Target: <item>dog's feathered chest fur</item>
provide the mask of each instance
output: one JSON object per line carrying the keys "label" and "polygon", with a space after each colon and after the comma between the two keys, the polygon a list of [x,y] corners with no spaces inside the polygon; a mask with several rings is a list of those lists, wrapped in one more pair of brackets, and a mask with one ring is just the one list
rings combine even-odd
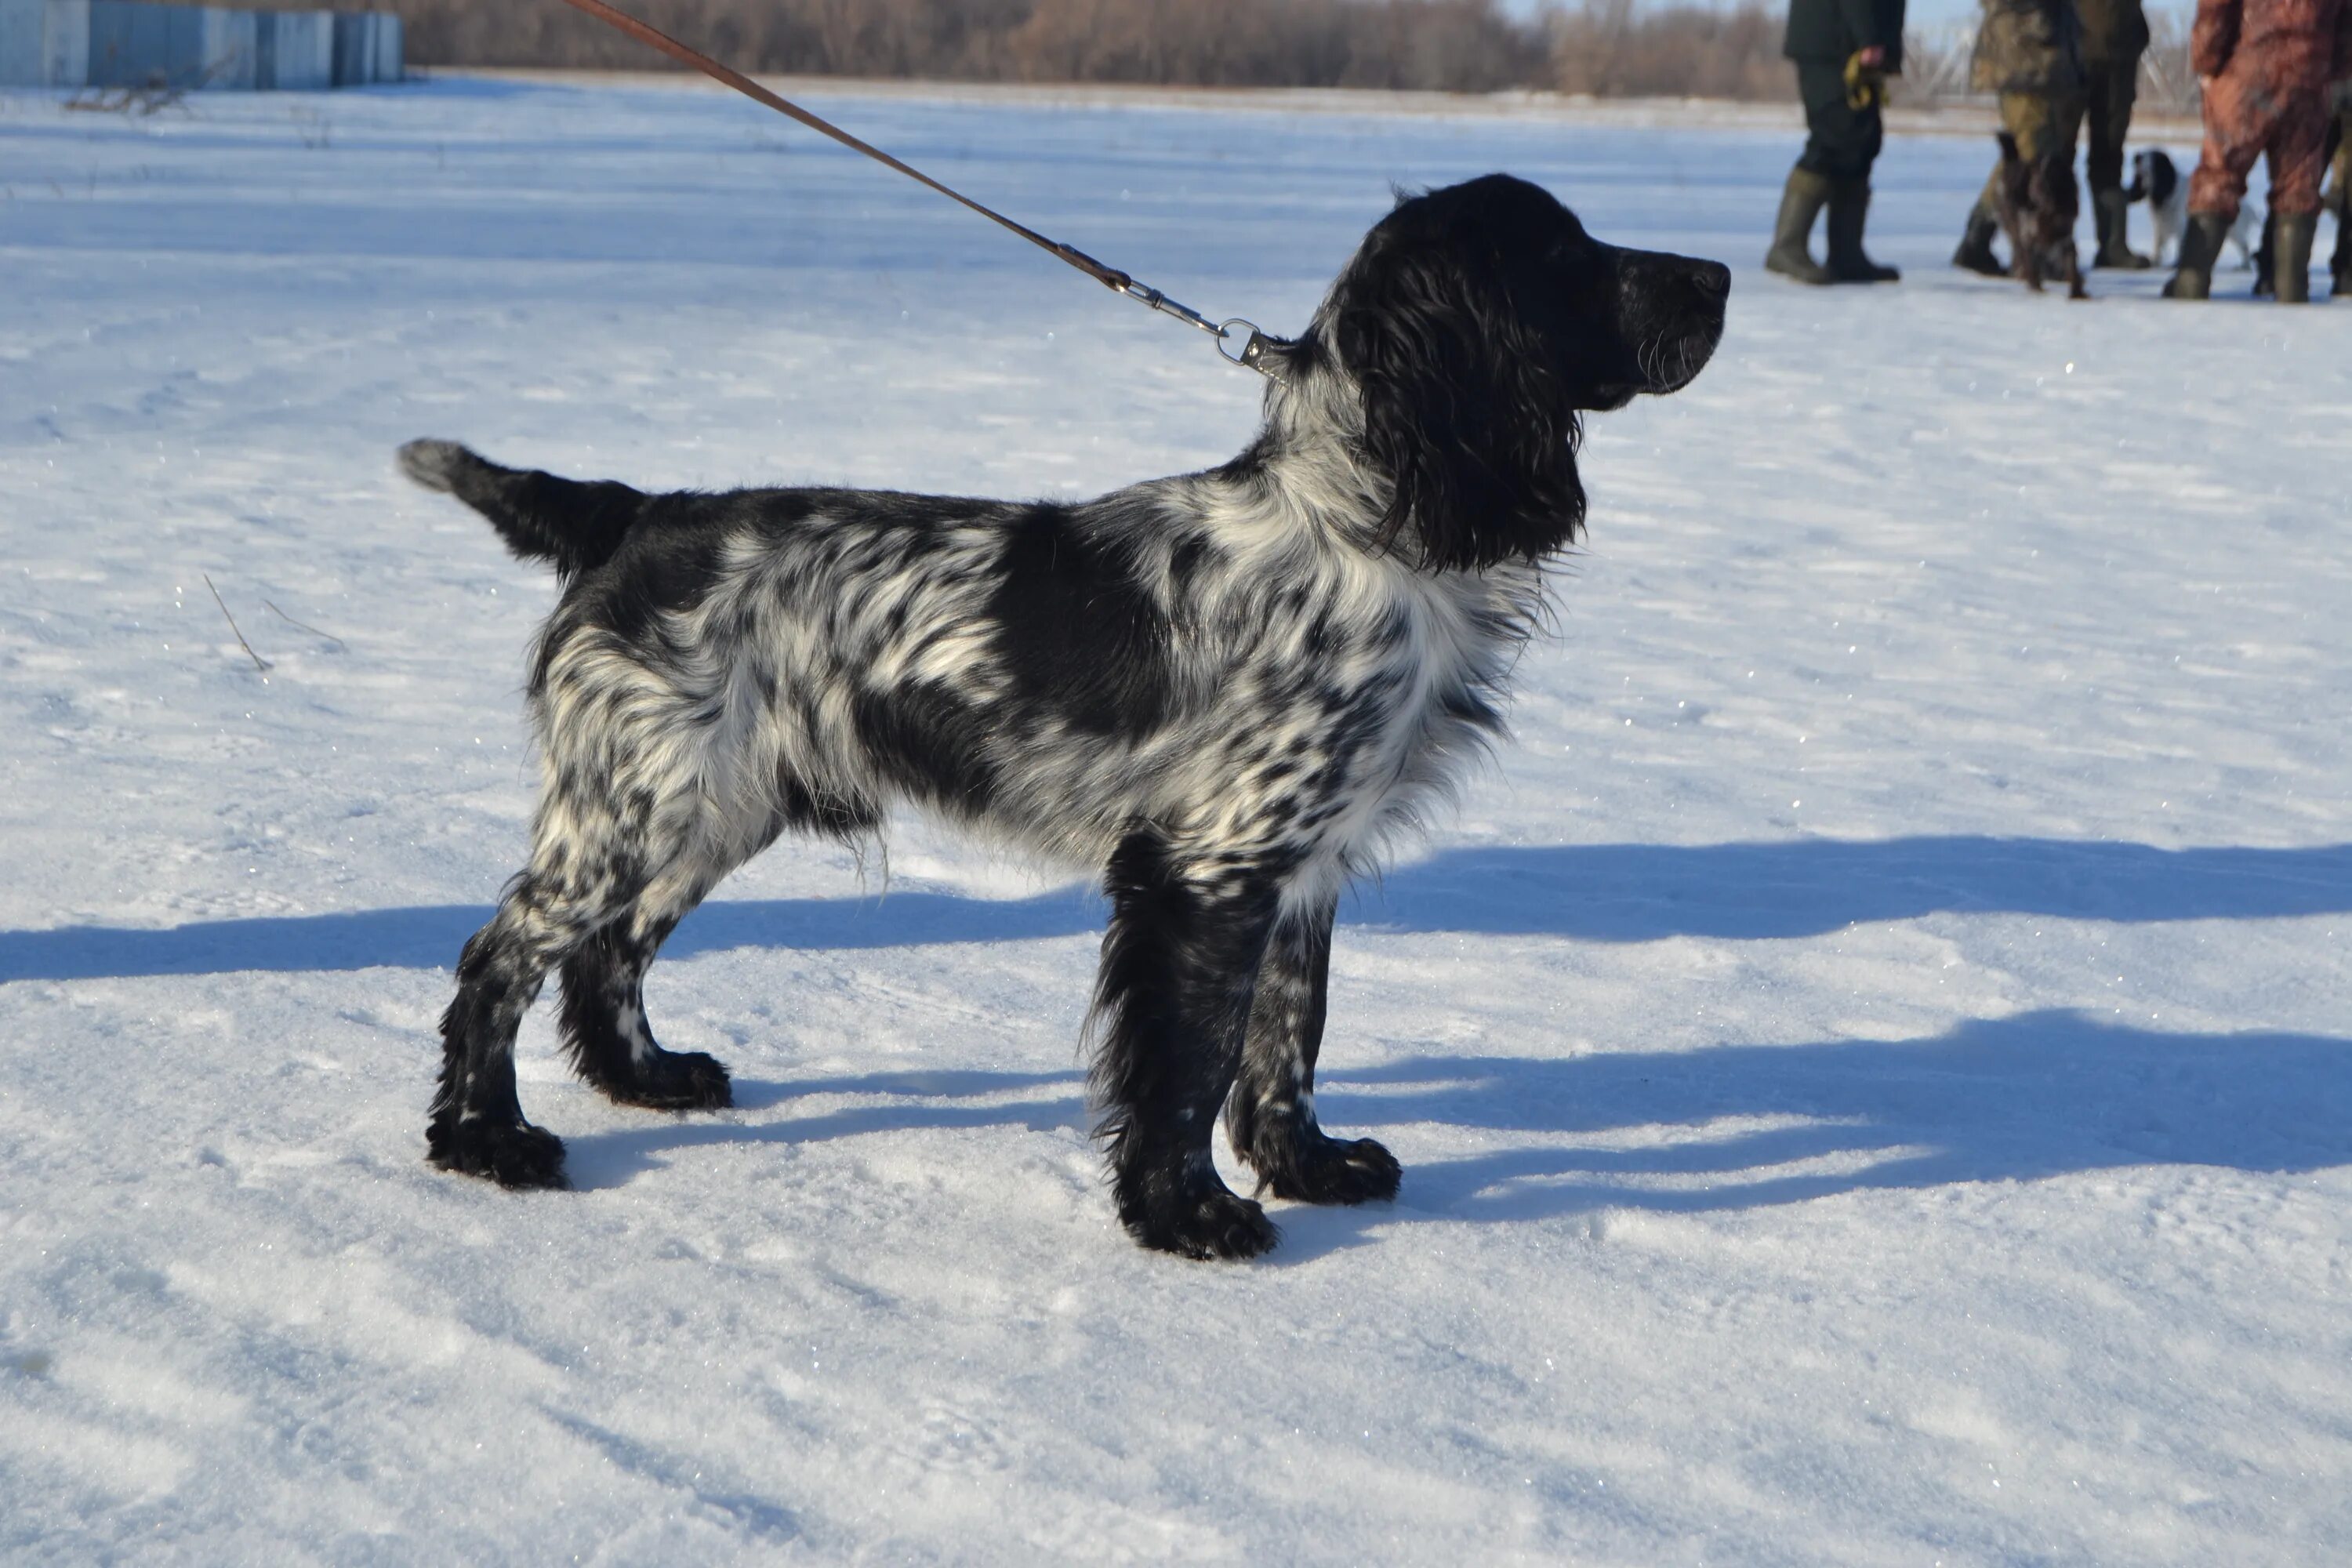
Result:
{"label": "dog's feathered chest fur", "polygon": [[[607,564],[575,580],[545,634],[533,688],[551,771],[579,766],[610,776],[623,799],[697,799],[719,807],[708,821],[871,831],[895,801],[909,801],[1055,859],[1095,867],[1141,821],[1195,848],[1305,872],[1303,889],[1327,894],[1499,726],[1496,704],[1509,660],[1539,609],[1539,569],[1513,562],[1478,572],[1427,571],[1379,542],[1379,504],[1331,437],[1286,436],[1279,423],[1234,463],[1069,506],[814,489],[677,498],[674,516],[649,512]],[[624,757],[610,749],[622,735],[658,741]],[[595,758],[566,756],[576,737],[600,749]],[[635,723],[582,722],[625,709]]]}

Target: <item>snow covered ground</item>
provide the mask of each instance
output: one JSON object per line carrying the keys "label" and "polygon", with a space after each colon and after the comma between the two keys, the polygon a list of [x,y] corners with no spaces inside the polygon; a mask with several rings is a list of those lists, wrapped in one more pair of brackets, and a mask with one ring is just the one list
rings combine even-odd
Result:
{"label": "snow covered ground", "polygon": [[1256,389],[1198,338],[740,100],[671,88],[455,81],[325,98],[226,94],[141,121],[0,96],[0,1558],[15,1563],[1381,1562],[1807,1564],[2319,1564],[2352,1556],[2352,309],[2158,305],[2156,276],[2096,275],[2087,306],[1944,268],[1990,141],[1898,137],[1882,163],[1874,243],[1911,274],[1898,289],[1803,291],[1756,270],[1793,140],[1740,125],[1663,132],[1581,116],[1379,116],[891,97],[832,101],[878,142],[1205,310],[1295,328],[1388,192],[1503,167],[1549,183],[1605,237],[1724,258],[1738,268],[1727,345],[1694,389],[1594,422],[1592,543],[1563,584],[1560,634],[1527,658],[1513,746],[1426,847],[1350,906],[1339,939],[1322,1111],[1407,1163],[1395,1206],[1276,1212],[1286,1242],[1261,1265],[1215,1268],[1140,1254],[1116,1230],[1087,1141],[1076,1043],[1100,913],[1089,896],[908,823],[881,865],[782,847],[685,926],[650,987],[666,1043],[729,1060],[741,1107],[692,1121],[613,1109],[565,1075],[542,1007],[523,1037],[525,1103],[569,1142],[577,1193],[518,1196],[427,1170],[420,1135],[451,959],[519,859],[532,787],[517,694],[548,578],[507,560],[477,518],[394,477],[395,442],[446,434],[510,460],[662,486],[803,479],[1003,493],[1083,493],[1227,456],[1251,430]]}

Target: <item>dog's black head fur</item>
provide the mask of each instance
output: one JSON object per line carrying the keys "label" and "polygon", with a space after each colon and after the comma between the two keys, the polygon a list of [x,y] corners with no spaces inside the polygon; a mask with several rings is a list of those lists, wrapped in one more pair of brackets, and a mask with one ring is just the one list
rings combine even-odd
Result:
{"label": "dog's black head fur", "polygon": [[2135,153],[2132,158],[2133,178],[2125,194],[2127,202],[2147,201],[2157,210],[2168,207],[2181,182],[2177,166],[2167,152],[2159,148],[2147,148]]}
{"label": "dog's black head fur", "polygon": [[1639,393],[1667,394],[1689,384],[1721,338],[1730,274],[1719,263],[1612,247],[1591,237],[1574,215],[1538,185],[1496,174],[1403,200],[1371,231],[1335,287],[1328,316],[1338,356],[1362,393],[1366,453],[1395,485],[1386,528],[1392,538],[1412,529],[1431,567],[1480,569],[1510,558],[1537,559],[1573,541],[1586,504],[1575,461],[1582,412],[1619,408]]}

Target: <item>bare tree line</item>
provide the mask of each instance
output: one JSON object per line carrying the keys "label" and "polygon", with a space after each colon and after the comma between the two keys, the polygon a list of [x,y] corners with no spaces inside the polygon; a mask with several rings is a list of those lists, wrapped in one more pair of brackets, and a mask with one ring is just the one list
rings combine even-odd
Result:
{"label": "bare tree line", "polygon": [[[1761,0],[1556,0],[1530,16],[1506,11],[1498,0],[623,0],[647,21],[741,68],[771,73],[1044,83],[1099,82],[1217,87],[1339,87],[1456,91],[1549,90],[1608,98],[1650,97],[1790,100],[1794,76],[1780,52],[1786,12]],[[327,0],[398,12],[406,21],[408,58],[415,64],[626,69],[668,68],[664,58],[556,0]],[[1895,100],[1924,105],[1964,97],[1971,26],[1965,22],[1909,39],[1910,68]],[[2194,110],[2195,80],[2185,66],[2186,28],[2168,15],[2153,15],[2158,38],[2144,65],[2142,92],[2152,107]],[[261,4],[319,4],[319,0],[257,0]]]}
{"label": "bare tree line", "polygon": [[1638,0],[1582,0],[1577,6],[1551,11],[1542,17],[1549,79],[1536,85],[1597,97],[1655,97],[1779,100],[1795,98],[1793,72],[1781,54],[1786,12],[1754,0],[1722,5],[1692,3],[1643,4]]}
{"label": "bare tree line", "polygon": [[[1756,0],[1635,9],[1624,0],[1588,0],[1521,17],[1494,0],[634,0],[625,9],[739,68],[772,73],[1022,82],[1105,82],[1207,87],[1344,87],[1476,92],[1539,89],[1608,95],[1791,96],[1786,67],[1778,60],[1780,16]],[[408,57],[414,64],[605,68],[666,68],[667,61],[556,0],[327,0],[398,12],[406,23]],[[261,5],[317,4],[320,0],[257,0]]]}
{"label": "bare tree line", "polygon": [[[628,7],[652,24],[741,68],[774,73],[1030,82],[1088,81],[1201,86],[1335,86],[1483,91],[1543,84],[1544,27],[1507,17],[1493,0],[637,0]],[[419,64],[656,69],[666,61],[557,0],[370,0],[404,17],[409,58]]]}

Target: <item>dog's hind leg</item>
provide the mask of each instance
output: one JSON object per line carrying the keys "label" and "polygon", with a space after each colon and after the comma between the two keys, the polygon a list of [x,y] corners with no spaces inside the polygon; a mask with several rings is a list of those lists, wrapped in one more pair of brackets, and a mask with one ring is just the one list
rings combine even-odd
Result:
{"label": "dog's hind leg", "polygon": [[[566,1031],[581,1070],[618,1099],[612,1084],[667,1094],[671,1104],[691,1090],[702,1097],[688,1103],[726,1103],[727,1079],[710,1058],[680,1058],[657,1051],[643,1028],[637,981],[661,939],[734,861],[695,853],[704,819],[689,809],[661,809],[661,793],[636,773],[636,788],[624,788],[612,773],[583,764],[576,754],[555,762],[538,809],[531,866],[512,883],[495,917],[469,941],[459,961],[457,994],[443,1019],[445,1062],[427,1128],[428,1157],[435,1165],[520,1187],[564,1185],[562,1142],[524,1121],[519,1103],[512,1055],[518,1027],[551,967],[564,965],[569,1003],[575,973],[602,997],[624,986],[632,1013],[566,1007]],[[572,1029],[576,1018],[591,1025],[584,1037]],[[653,1055],[635,1057],[637,1040]]]}
{"label": "dog's hind leg", "polygon": [[1113,855],[1105,879],[1114,907],[1104,943],[1094,1008],[1102,1037],[1092,1079],[1122,1224],[1140,1245],[1195,1258],[1244,1258],[1265,1251],[1279,1238],[1259,1205],[1230,1192],[1215,1170],[1212,1148],[1215,1122],[1237,1068],[1278,891],[1276,873],[1245,856],[1185,857],[1154,829],[1130,832]]}
{"label": "dog's hind leg", "polygon": [[765,818],[739,798],[730,808],[709,799],[675,819],[678,826],[665,837],[675,846],[669,860],[649,877],[632,904],[580,944],[562,963],[562,1034],[580,1075],[617,1103],[669,1110],[719,1110],[733,1103],[727,1068],[706,1053],[674,1053],[657,1046],[647,1021],[643,994],[643,978],[669,933],[730,871],[767,847],[786,828],[820,833],[846,844],[879,828],[881,813],[867,803],[813,789],[786,769],[779,773]]}
{"label": "dog's hind leg", "polygon": [[642,900],[636,910],[590,935],[562,962],[561,1033],[579,1074],[616,1103],[672,1110],[721,1109],[732,1104],[731,1083],[725,1066],[706,1053],[673,1053],[656,1045],[647,1022],[643,997],[643,978],[662,942],[691,906],[649,911]]}
{"label": "dog's hind leg", "polygon": [[446,1056],[427,1128],[428,1160],[440,1168],[487,1177],[512,1188],[564,1186],[562,1142],[522,1119],[511,1055],[520,1021],[538,994],[547,970],[600,924],[605,906],[588,893],[581,881],[536,866],[515,879],[493,919],[468,941],[458,963],[457,994],[441,1021]]}
{"label": "dog's hind leg", "polygon": [[1328,1204],[1353,1204],[1394,1198],[1402,1178],[1399,1164],[1387,1149],[1373,1140],[1341,1141],[1325,1134],[1318,1125],[1313,1101],[1314,1074],[1327,1013],[1328,963],[1336,900],[1325,900],[1313,909],[1286,915],[1276,926],[1259,973],[1240,1070],[1227,1110],[1228,1131],[1234,1149],[1257,1173],[1262,1188],[1287,1200]]}

